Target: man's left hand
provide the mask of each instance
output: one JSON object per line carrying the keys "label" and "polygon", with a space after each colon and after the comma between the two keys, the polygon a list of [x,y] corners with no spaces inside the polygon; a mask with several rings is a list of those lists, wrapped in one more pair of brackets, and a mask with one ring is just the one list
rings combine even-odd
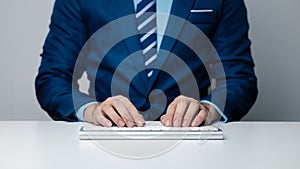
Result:
{"label": "man's left hand", "polygon": [[171,127],[171,126],[178,127],[186,127],[190,126],[194,127],[198,126],[202,123],[205,122],[208,117],[211,110],[215,112],[216,112],[213,107],[207,104],[200,103],[198,100],[184,96],[181,95],[176,98],[169,106],[165,115],[161,116],[161,121],[164,126]]}

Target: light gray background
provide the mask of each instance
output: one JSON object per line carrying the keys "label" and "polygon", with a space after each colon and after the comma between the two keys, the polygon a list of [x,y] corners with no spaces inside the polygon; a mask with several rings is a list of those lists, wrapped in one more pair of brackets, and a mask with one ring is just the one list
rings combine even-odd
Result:
{"label": "light gray background", "polygon": [[[296,121],[300,120],[300,103],[299,98],[300,74],[300,0],[246,0],[249,14],[249,19],[251,27],[250,36],[253,42],[252,51],[257,66],[256,71],[259,81],[259,97],[254,107],[243,120],[285,120]],[[36,75],[40,60],[39,56],[47,32],[54,0],[0,0],[0,49],[1,53],[0,72],[1,79],[0,90],[0,120],[46,120],[50,119],[46,113],[41,110],[36,100],[34,89],[34,79]]]}

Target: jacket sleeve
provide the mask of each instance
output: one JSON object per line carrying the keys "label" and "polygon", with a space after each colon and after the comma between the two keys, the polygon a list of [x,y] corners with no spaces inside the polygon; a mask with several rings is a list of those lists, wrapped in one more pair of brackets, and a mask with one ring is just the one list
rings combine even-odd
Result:
{"label": "jacket sleeve", "polygon": [[[217,97],[216,97],[215,101],[211,99],[211,95],[204,99],[211,100],[218,106],[219,106],[221,102],[225,102],[224,113],[228,118],[228,121],[233,121],[240,120],[250,109],[254,103],[258,94],[257,85],[257,80],[254,71],[254,63],[251,54],[250,47],[251,43],[248,37],[249,26],[247,16],[246,8],[243,0],[223,0],[222,8],[219,22],[212,39],[212,42],[220,58],[226,78],[219,76],[219,72],[214,72],[216,80],[217,80],[215,92]],[[221,91],[226,89],[226,96],[223,101],[221,97],[217,98]],[[220,70],[218,65],[213,65],[214,70]],[[226,87],[224,87],[224,80],[226,80]]]}
{"label": "jacket sleeve", "polygon": [[[88,96],[79,92],[78,86],[76,79],[80,78],[83,72],[73,74],[74,67],[78,56],[81,49],[88,38],[86,29],[82,14],[80,2],[79,0],[56,0],[51,19],[50,30],[46,39],[41,56],[41,63],[35,84],[37,98],[41,106],[50,116],[53,120],[77,121],[76,112],[78,108],[86,103],[94,100]],[[73,103],[73,95],[77,95],[78,100],[76,104]],[[76,81],[73,85],[72,81]]]}

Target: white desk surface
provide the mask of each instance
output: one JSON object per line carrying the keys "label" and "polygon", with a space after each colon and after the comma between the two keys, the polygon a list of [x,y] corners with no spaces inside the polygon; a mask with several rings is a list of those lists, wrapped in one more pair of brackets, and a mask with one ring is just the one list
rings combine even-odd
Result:
{"label": "white desk surface", "polygon": [[79,141],[78,136],[78,132],[80,127],[80,123],[52,122],[13,122],[2,121],[0,124],[0,169],[61,169],[94,168],[142,169],[146,168],[153,169],[158,169],[162,168],[167,169],[242,169],[300,169],[300,123],[294,122],[241,122],[231,123],[221,126],[224,132],[225,140],[221,141],[169,141],[101,141],[97,142],[89,141]]}

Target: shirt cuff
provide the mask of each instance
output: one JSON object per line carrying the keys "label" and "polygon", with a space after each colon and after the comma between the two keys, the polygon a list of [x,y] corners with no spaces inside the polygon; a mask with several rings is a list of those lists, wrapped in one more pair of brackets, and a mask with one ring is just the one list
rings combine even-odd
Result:
{"label": "shirt cuff", "polygon": [[76,113],[76,115],[79,121],[85,122],[86,120],[84,118],[84,112],[86,108],[93,104],[97,104],[99,102],[91,102],[89,103],[88,103],[80,107],[80,108]]}
{"label": "shirt cuff", "polygon": [[201,100],[200,103],[205,103],[210,105],[214,107],[217,112],[221,115],[224,120],[225,121],[221,121],[225,123],[228,121],[228,117],[220,110],[218,106],[211,102],[207,100]]}

